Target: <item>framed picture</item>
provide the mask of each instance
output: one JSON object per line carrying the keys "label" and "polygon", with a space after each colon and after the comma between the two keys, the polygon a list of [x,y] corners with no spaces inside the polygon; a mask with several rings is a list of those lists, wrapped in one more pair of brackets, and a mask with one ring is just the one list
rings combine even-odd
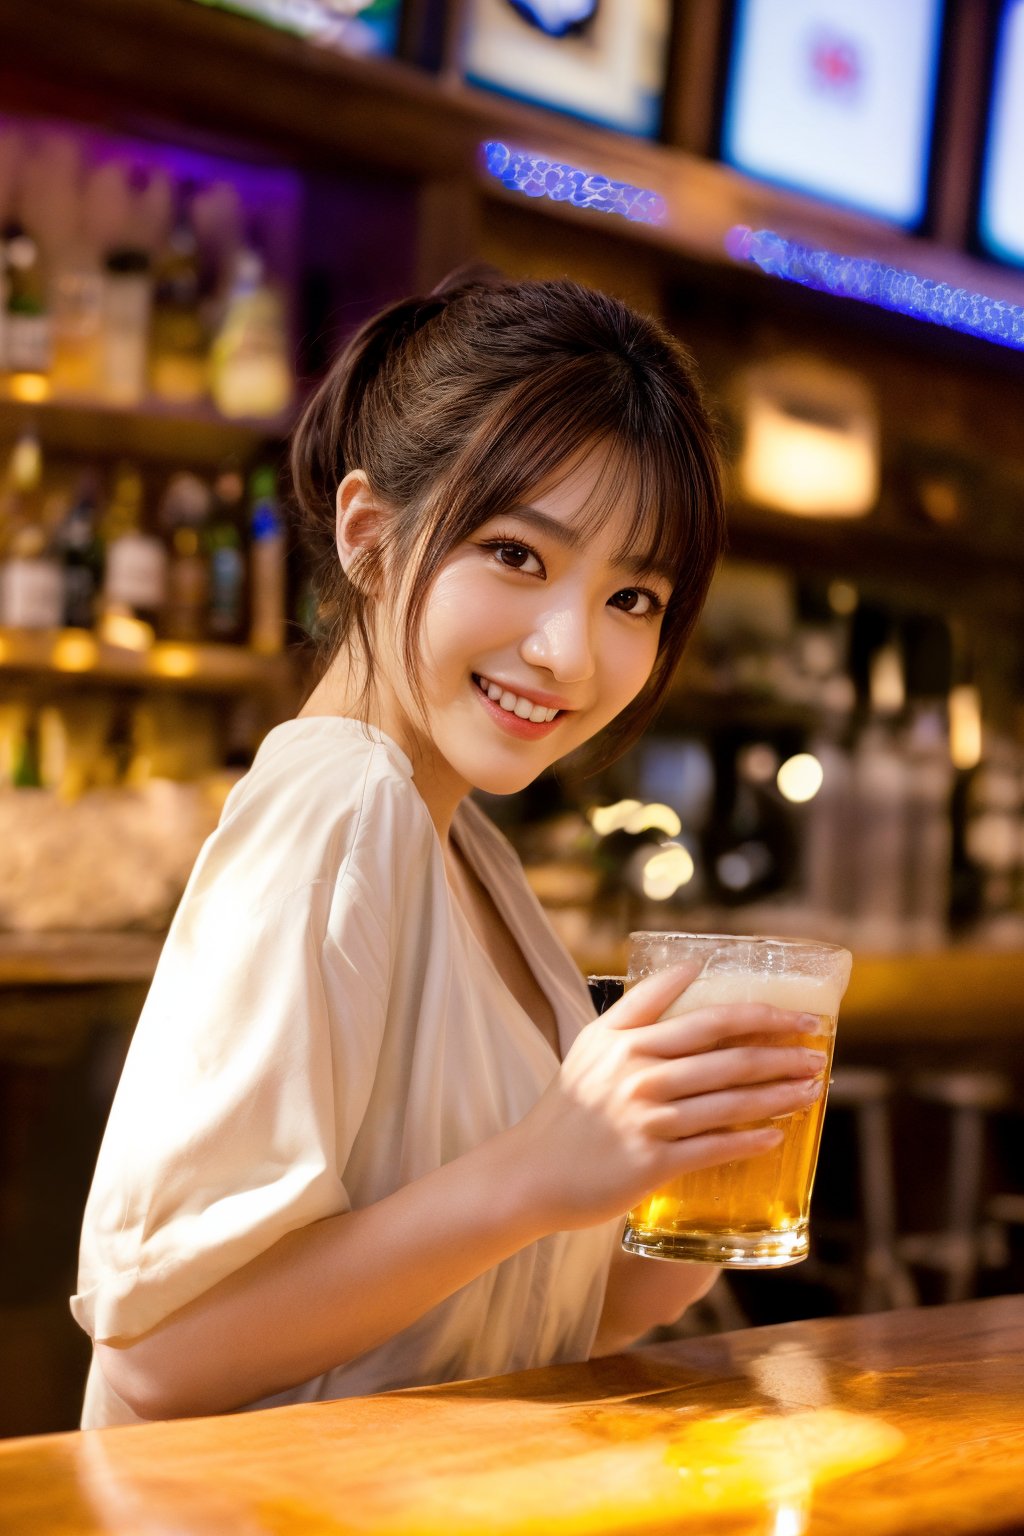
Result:
{"label": "framed picture", "polygon": [[365,55],[393,54],[397,48],[401,15],[401,0],[198,0],[199,3],[245,15],[276,29],[293,33],[321,46],[332,47],[344,52]]}
{"label": "framed picture", "polygon": [[721,158],[748,174],[874,215],[909,229],[918,228],[925,216],[943,17],[942,0],[813,0],[736,0],[720,144]]}
{"label": "framed picture", "polygon": [[462,69],[467,81],[630,133],[651,137],[659,133],[670,39],[671,0],[468,0],[461,46]]}
{"label": "framed picture", "polygon": [[981,178],[981,191],[978,215],[978,239],[985,252],[1007,262],[1024,265],[1024,3],[1020,0],[1009,0],[1002,13],[993,66],[988,129]]}

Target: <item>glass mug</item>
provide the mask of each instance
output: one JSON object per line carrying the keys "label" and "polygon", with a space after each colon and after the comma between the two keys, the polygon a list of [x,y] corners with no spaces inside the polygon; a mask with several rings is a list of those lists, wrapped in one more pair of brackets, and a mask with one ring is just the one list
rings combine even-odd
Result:
{"label": "glass mug", "polygon": [[[651,1257],[718,1264],[726,1267],[752,1269],[781,1267],[802,1261],[809,1252],[809,1207],[827,1097],[825,1091],[813,1104],[778,1119],[785,1136],[778,1146],[749,1158],[683,1174],[650,1194],[628,1213],[622,1245],[627,1251]],[[628,986],[659,970],[692,961],[701,967],[695,979],[665,1012],[664,1018],[712,1005],[754,1002],[814,1015],[820,1023],[816,1033],[749,1034],[722,1044],[800,1045],[826,1051],[825,1084],[831,1069],[838,1011],[849,980],[853,956],[838,946],[811,941],[728,935],[640,932],[630,935]]]}

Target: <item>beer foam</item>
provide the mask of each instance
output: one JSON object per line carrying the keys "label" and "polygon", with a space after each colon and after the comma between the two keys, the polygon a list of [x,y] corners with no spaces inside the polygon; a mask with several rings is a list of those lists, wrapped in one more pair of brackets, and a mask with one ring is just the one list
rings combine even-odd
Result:
{"label": "beer foam", "polygon": [[836,1017],[847,982],[847,976],[809,976],[793,974],[761,974],[736,970],[699,976],[674,1001],[662,1014],[662,1018],[673,1017],[705,1007],[746,1003],[765,1004],[784,1010],[808,1013],[824,1017]]}

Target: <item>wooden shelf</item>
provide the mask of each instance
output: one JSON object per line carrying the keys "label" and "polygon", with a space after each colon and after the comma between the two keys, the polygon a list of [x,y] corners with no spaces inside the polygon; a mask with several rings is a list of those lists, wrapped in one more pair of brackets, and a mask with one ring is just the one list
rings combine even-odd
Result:
{"label": "wooden shelf", "polygon": [[79,686],[83,683],[169,687],[200,692],[273,691],[295,687],[297,667],[294,655],[261,656],[240,646],[159,641],[146,650],[135,651],[103,643],[91,631],[67,629],[37,631],[0,627],[0,678],[20,677],[37,684],[41,681]]}
{"label": "wooden shelf", "polygon": [[632,245],[647,244],[685,259],[725,265],[724,234],[736,223],[780,229],[785,235],[883,259],[935,279],[1024,303],[1024,276],[820,201],[759,183],[715,162],[675,148],[622,135],[472,87],[449,75],[438,78],[399,61],[350,58],[262,26],[247,18],[177,0],[48,0],[44,21],[38,7],[0,0],[0,79],[6,109],[77,116],[125,131],[210,143],[336,175],[346,167],[363,176],[379,173],[416,180],[462,181],[486,201],[526,204],[479,170],[480,141],[495,137],[650,188],[665,197],[669,216],[661,227],[643,226],[540,199],[528,203],[537,218],[580,224],[592,237],[602,231]]}
{"label": "wooden shelf", "polygon": [[0,397],[0,440],[13,439],[29,425],[38,433],[45,450],[56,450],[84,456],[164,460],[177,465],[214,467],[228,457],[248,461],[266,444],[283,440],[291,429],[292,417],[262,421],[230,421],[218,415],[212,408],[176,409],[152,401],[135,408],[117,408],[89,401],[59,400],[31,403]]}
{"label": "wooden shelf", "polygon": [[0,933],[0,987],[69,986],[147,983],[152,979],[164,940],[164,934],[75,932],[71,933],[8,933]]}

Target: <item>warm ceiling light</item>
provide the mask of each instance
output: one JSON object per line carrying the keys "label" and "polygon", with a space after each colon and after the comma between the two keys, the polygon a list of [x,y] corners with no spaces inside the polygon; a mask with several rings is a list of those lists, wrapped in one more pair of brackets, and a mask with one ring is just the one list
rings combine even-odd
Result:
{"label": "warm ceiling light", "polygon": [[981,760],[983,747],[981,704],[978,688],[969,685],[963,685],[952,688],[948,699],[951,761],[954,767],[959,770],[968,771],[976,767]]}
{"label": "warm ceiling light", "polygon": [[751,368],[740,380],[742,444],[738,468],[742,493],[749,502],[794,515],[829,518],[860,517],[873,510],[879,495],[879,439],[877,415],[870,390],[858,375],[803,356],[791,356]]}
{"label": "warm ceiling light", "polygon": [[785,799],[793,803],[803,803],[812,799],[819,791],[823,782],[824,774],[820,761],[811,753],[801,753],[788,758],[779,768],[776,781],[779,791]]}

